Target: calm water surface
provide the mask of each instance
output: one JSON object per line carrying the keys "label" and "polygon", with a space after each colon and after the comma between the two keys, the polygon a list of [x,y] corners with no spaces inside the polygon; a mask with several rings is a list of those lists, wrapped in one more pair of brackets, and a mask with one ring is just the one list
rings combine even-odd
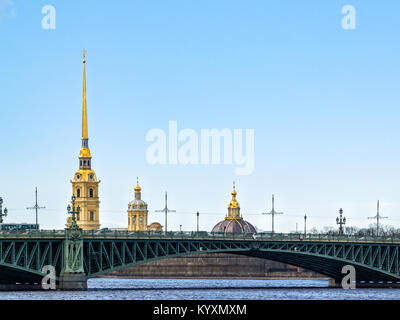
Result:
{"label": "calm water surface", "polygon": [[341,300],[358,299],[383,299],[387,300],[400,299],[400,289],[363,289],[348,290],[333,288],[328,288],[328,281],[322,280],[266,280],[228,279],[104,279],[92,279],[88,281],[88,291],[34,291],[0,292],[0,300],[26,299],[55,300],[135,300],[139,299],[154,300],[183,300],[187,299],[212,300],[235,299],[268,300],[330,300],[337,299]]}

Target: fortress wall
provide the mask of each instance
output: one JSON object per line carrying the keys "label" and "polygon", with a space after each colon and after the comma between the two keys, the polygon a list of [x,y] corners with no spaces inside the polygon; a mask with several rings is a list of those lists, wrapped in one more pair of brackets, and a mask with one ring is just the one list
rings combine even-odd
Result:
{"label": "fortress wall", "polygon": [[326,278],[326,277],[310,271],[282,263],[264,259],[239,255],[222,253],[205,254],[200,254],[159,260],[131,267],[118,271],[112,272],[107,276],[148,278],[186,278],[203,278],[201,277],[210,278],[239,277],[252,278]]}

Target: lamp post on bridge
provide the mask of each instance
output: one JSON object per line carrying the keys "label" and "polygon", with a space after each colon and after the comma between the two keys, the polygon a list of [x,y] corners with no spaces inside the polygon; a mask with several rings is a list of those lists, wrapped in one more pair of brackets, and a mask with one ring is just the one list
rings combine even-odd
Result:
{"label": "lamp post on bridge", "polygon": [[274,233],[274,216],[278,214],[283,214],[283,212],[276,212],[274,208],[274,195],[272,195],[272,210],[269,212],[262,213],[262,214],[267,215],[271,215],[272,219],[272,233]]}
{"label": "lamp post on bridge", "polygon": [[39,229],[38,218],[38,210],[41,209],[45,209],[45,207],[41,207],[38,205],[37,194],[37,186],[35,189],[35,205],[32,207],[27,207],[27,210],[35,210],[36,212],[36,229]]}
{"label": "lamp post on bridge", "polygon": [[4,208],[4,212],[2,208],[3,200],[0,196],[0,223],[3,223],[3,217],[6,217],[8,212],[7,208]]}
{"label": "lamp post on bridge", "polygon": [[76,197],[74,196],[72,196],[72,209],[70,204],[68,204],[67,209],[68,214],[71,214],[71,217],[72,221],[70,227],[71,228],[79,228],[79,227],[76,222],[76,217],[75,215],[80,213],[80,207],[78,206],[76,210],[75,207],[75,203]]}
{"label": "lamp post on bridge", "polygon": [[377,202],[377,215],[373,217],[368,217],[368,219],[376,219],[377,221],[376,237],[380,236],[379,235],[379,220],[382,219],[388,219],[388,217],[386,217],[380,216],[379,209],[379,199]]}
{"label": "lamp post on bridge", "polygon": [[197,211],[197,232],[199,232],[199,211]]}
{"label": "lamp post on bridge", "polygon": [[170,210],[167,205],[167,192],[165,192],[165,208],[160,210],[155,210],[155,212],[164,212],[165,214],[165,233],[167,233],[167,216],[168,212],[176,212],[176,210]]}
{"label": "lamp post on bridge", "polygon": [[304,238],[306,235],[306,226],[307,216],[305,213],[304,218]]}
{"label": "lamp post on bridge", "polygon": [[343,210],[341,207],[339,211],[340,215],[340,219],[339,217],[336,218],[336,222],[339,226],[339,235],[343,235],[344,231],[343,230],[343,224],[344,226],[346,222],[346,218],[344,216],[342,219]]}

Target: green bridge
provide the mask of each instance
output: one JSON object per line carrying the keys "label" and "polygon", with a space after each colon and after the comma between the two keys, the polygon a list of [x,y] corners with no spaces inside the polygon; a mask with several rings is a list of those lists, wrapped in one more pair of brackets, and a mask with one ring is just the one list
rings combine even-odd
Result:
{"label": "green bridge", "polygon": [[331,278],[331,285],[339,285],[343,277],[342,267],[346,265],[355,266],[357,286],[400,286],[399,253],[400,239],[387,237],[359,237],[316,235],[309,235],[304,239],[298,234],[213,234],[205,232],[179,232],[157,233],[100,230],[90,232],[79,229],[67,229],[50,231],[38,230],[16,231],[0,231],[0,286],[6,288],[26,284],[40,284],[47,272],[43,272],[43,266],[53,266],[55,271],[55,279],[59,289],[87,289],[87,279],[131,266],[156,260],[192,254],[211,253],[230,253],[262,258],[282,262],[314,271]]}

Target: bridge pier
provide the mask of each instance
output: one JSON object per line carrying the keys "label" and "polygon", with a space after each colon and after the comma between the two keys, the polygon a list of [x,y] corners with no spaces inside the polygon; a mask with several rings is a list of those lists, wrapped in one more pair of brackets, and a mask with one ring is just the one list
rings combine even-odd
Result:
{"label": "bridge pier", "polygon": [[59,280],[58,289],[63,290],[87,290],[87,278],[85,274],[86,273],[72,273],[68,272],[61,275],[60,274]]}
{"label": "bridge pier", "polygon": [[64,242],[63,260],[63,264],[59,279],[58,288],[61,290],[87,290],[87,277],[85,273],[83,259],[84,259],[83,252],[83,240],[82,229],[76,224],[75,217],[73,219],[70,227],[65,229],[66,230]]}

